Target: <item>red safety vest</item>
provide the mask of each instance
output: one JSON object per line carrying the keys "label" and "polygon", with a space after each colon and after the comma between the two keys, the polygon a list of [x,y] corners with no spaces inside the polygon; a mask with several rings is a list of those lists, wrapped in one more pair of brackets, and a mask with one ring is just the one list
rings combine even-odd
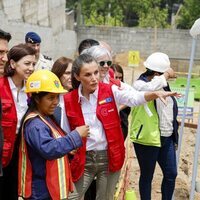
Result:
{"label": "red safety vest", "polygon": [[[123,135],[121,128],[119,115],[111,88],[111,84],[99,83],[98,97],[96,114],[98,118],[101,122],[105,131],[106,137],[108,144],[109,171],[114,172],[120,170],[123,165],[125,156],[125,151]],[[64,97],[66,112],[69,122],[72,131],[77,127],[85,124],[82,112],[80,103],[78,100],[78,90],[76,89],[71,92],[66,94]],[[77,152],[71,162],[71,169],[72,173],[73,181],[77,182],[82,175],[83,175],[84,171],[86,155],[86,140],[87,139],[83,138],[83,146],[79,148]]]}
{"label": "red safety vest", "polygon": [[[73,188],[71,172],[69,164],[68,157],[67,156],[63,156],[63,157],[53,160],[47,160],[46,163],[46,182],[50,195],[53,200],[58,200],[67,199],[68,195],[69,192],[73,191]],[[19,151],[19,158],[18,181],[18,195],[24,198],[28,198],[31,196],[32,192],[32,170],[31,163],[28,156],[27,148],[26,143],[24,137],[23,128],[22,130],[22,137],[20,146]],[[26,118],[24,122],[24,123],[28,120],[35,117],[40,117],[41,120],[51,129],[52,133],[52,137],[57,138],[62,137],[65,135],[61,131],[57,131],[50,123],[41,116],[35,113],[30,113]]]}
{"label": "red safety vest", "polygon": [[0,80],[0,93],[2,104],[2,128],[4,136],[3,150],[2,159],[2,163],[3,167],[6,167],[9,163],[12,157],[15,141],[16,137],[17,121],[18,120],[17,117],[16,109],[14,101],[12,94],[7,77],[1,77]]}

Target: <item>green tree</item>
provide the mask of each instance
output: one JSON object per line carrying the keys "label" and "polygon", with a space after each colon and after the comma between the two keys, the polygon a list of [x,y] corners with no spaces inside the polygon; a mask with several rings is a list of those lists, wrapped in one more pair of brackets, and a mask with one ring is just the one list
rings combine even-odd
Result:
{"label": "green tree", "polygon": [[77,8],[76,7],[78,2],[78,0],[66,0],[66,8],[71,9],[72,10],[73,8],[73,10]]}
{"label": "green tree", "polygon": [[165,28],[170,25],[167,23],[168,15],[168,11],[166,8],[162,8],[161,10],[161,0],[143,0],[143,1],[142,5],[138,0],[137,4],[138,6],[137,11],[139,18],[139,26],[142,27],[154,27]]}
{"label": "green tree", "polygon": [[200,18],[200,0],[185,0],[181,9],[180,12],[179,18],[177,20],[177,27],[179,28],[186,29],[190,29],[193,24],[194,23],[196,19]]}
{"label": "green tree", "polygon": [[82,0],[81,2],[82,8],[82,12],[84,16],[84,20],[86,25],[120,25],[122,16],[121,9],[115,4],[115,0],[101,0],[97,1],[91,0]]}
{"label": "green tree", "polygon": [[122,15],[122,22],[123,26],[129,26],[127,27],[136,26],[138,25],[138,21],[139,17],[137,13],[138,8],[137,3],[138,0],[133,1],[131,0],[118,0],[117,3],[118,7],[121,9]]}
{"label": "green tree", "polygon": [[84,20],[84,24],[89,25],[101,25],[122,26],[126,26],[130,27],[131,26],[152,27],[163,27],[163,28],[168,26],[169,18],[169,9],[171,9],[173,2],[177,2],[179,0],[119,0],[97,0],[99,1],[93,0],[67,0],[65,5],[69,8],[74,8],[76,11],[76,13],[80,13],[80,6],[77,6],[78,4],[81,5],[81,12]]}

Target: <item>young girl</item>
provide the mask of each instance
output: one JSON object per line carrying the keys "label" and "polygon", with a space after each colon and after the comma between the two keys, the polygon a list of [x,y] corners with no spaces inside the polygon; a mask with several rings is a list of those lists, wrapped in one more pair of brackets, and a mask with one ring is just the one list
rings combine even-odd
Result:
{"label": "young girl", "polygon": [[[81,199],[95,176],[97,177],[97,192],[96,199],[98,200],[107,199],[106,195],[107,187],[107,179],[110,172],[115,173],[120,170],[124,162],[125,152],[123,135],[120,124],[120,120],[118,112],[118,106],[122,104],[129,106],[134,106],[145,103],[158,97],[162,99],[170,95],[176,95],[176,93],[159,91],[153,92],[138,92],[133,89],[128,91],[121,89],[117,86],[112,84],[107,84],[99,82],[99,75],[98,64],[94,58],[87,54],[82,54],[74,61],[72,69],[72,85],[74,89],[72,92],[66,94],[64,98],[67,116],[72,129],[85,124],[89,125],[90,133],[89,137],[87,139],[83,139],[83,147],[79,148],[71,162],[72,175],[78,195],[72,194],[69,195],[69,199]],[[110,187],[113,191],[116,185],[112,184]]]}
{"label": "young girl", "polygon": [[85,125],[80,127],[76,127],[76,129],[66,135],[65,133],[55,121],[53,115],[55,109],[59,101],[59,94],[67,92],[63,88],[57,76],[53,73],[47,70],[39,70],[35,72],[28,78],[26,86],[26,91],[30,96],[28,110],[25,115],[22,122],[22,134],[19,155],[19,196],[33,200],[36,199],[44,200],[51,199],[55,200],[62,199],[67,199],[68,193],[73,191],[71,175],[67,155],[69,152],[82,146],[82,137],[86,137],[89,131],[89,127]]}

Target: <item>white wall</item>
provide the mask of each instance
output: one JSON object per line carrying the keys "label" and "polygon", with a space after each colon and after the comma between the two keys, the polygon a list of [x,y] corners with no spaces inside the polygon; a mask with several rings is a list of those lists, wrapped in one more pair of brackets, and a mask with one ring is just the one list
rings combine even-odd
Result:
{"label": "white wall", "polygon": [[10,47],[19,43],[24,42],[24,38],[26,33],[30,31],[36,32],[40,35],[42,39],[41,48],[42,53],[47,55],[53,58],[54,60],[61,56],[65,56],[73,58],[74,54],[76,50],[77,42],[77,36],[74,30],[66,30],[65,0],[0,0],[0,28],[6,31],[11,33],[12,39],[10,43]]}

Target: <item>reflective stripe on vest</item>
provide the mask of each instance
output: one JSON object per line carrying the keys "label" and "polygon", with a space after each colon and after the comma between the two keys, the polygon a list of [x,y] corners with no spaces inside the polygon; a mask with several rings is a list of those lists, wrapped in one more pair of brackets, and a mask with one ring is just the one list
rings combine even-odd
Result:
{"label": "reflective stripe on vest", "polygon": [[[63,156],[63,157],[53,160],[47,160],[46,163],[46,179],[47,187],[49,191],[50,195],[53,200],[64,199],[66,199],[68,195],[69,191],[73,191],[72,179],[71,174],[69,163],[67,156]],[[22,138],[19,151],[19,167],[18,171],[19,177],[19,185],[18,192],[19,196],[21,196],[25,198],[29,198],[31,196],[32,190],[31,192],[32,182],[32,169],[30,161],[28,157],[27,147],[24,138],[23,133]],[[25,118],[24,123],[28,120],[30,119],[38,116],[51,130],[52,131],[52,135],[54,138],[58,138],[64,136],[61,132],[57,131],[49,122],[39,115],[35,113],[31,113]],[[22,128],[22,133],[24,132]]]}

